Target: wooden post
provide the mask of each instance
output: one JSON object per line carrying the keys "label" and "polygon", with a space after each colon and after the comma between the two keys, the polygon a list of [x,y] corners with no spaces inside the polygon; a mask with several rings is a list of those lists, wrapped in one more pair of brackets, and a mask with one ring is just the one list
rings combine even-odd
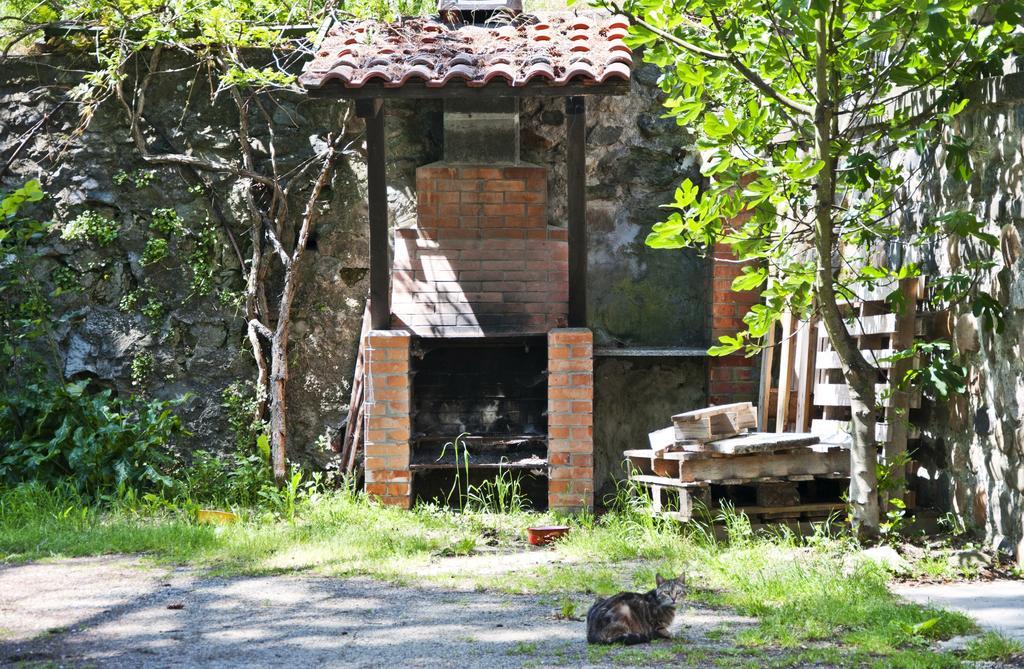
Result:
{"label": "wooden post", "polygon": [[772,384],[772,373],[775,343],[775,328],[774,324],[768,330],[762,353],[761,375],[759,385],[758,408],[758,430],[762,432],[768,432],[768,423],[770,395]]}
{"label": "wooden post", "polygon": [[791,311],[785,311],[782,316],[782,330],[779,369],[779,381],[777,391],[777,401],[775,430],[778,434],[785,432],[789,419],[790,402],[793,372],[792,368],[794,343],[793,336],[795,317]]}
{"label": "wooden post", "polygon": [[567,97],[566,102],[566,140],[568,235],[568,327],[586,327],[587,238],[586,223],[586,146],[586,122],[584,97]]}
{"label": "wooden post", "polygon": [[388,210],[386,184],[384,119],[383,99],[356,99],[356,115],[365,120],[366,129],[370,269],[370,308],[371,328],[375,330],[390,330],[390,265],[388,235]]}
{"label": "wooden post", "polygon": [[811,404],[814,383],[816,350],[820,340],[817,336],[817,322],[815,316],[810,316],[808,321],[797,324],[801,328],[797,343],[797,367],[798,381],[796,423],[795,432],[807,432],[810,426]]}

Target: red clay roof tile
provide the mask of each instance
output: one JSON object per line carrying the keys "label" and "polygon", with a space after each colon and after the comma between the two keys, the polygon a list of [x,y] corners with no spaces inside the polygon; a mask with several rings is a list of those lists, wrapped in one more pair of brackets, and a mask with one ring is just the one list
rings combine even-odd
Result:
{"label": "red clay roof tile", "polygon": [[629,22],[622,17],[551,16],[532,24],[494,27],[473,25],[450,26],[437,20],[419,18],[388,24],[371,21],[341,22],[329,30],[298,82],[308,89],[319,89],[329,82],[336,81],[346,88],[359,88],[370,82],[381,82],[385,88],[398,88],[411,81],[422,81],[428,88],[439,88],[455,81],[471,87],[481,87],[493,83],[519,87],[533,81],[543,81],[549,86],[563,86],[570,83],[603,83],[614,79],[629,81],[632,63],[631,49],[624,42]]}

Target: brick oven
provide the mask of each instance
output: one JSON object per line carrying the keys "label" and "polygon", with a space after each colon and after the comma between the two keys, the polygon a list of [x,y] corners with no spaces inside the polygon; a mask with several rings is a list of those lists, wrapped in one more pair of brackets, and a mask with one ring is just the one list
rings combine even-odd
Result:
{"label": "brick oven", "polygon": [[[312,94],[355,99],[357,114],[366,120],[371,269],[369,310],[372,327],[364,336],[358,382],[362,383],[366,491],[386,503],[409,507],[417,497],[429,498],[453,473],[456,463],[444,444],[465,433],[472,479],[491,477],[498,468],[522,472],[539,505],[570,511],[593,507],[593,341],[586,324],[585,96],[622,94],[629,90],[631,55],[623,40],[628,25],[620,17],[523,16],[507,6],[495,22],[490,9],[458,14],[458,4],[446,3],[445,19],[407,19],[399,23],[343,22],[329,29],[300,81]],[[416,170],[417,222],[389,232],[384,164],[384,102],[389,96],[444,99],[444,159]],[[520,161],[518,101],[529,94],[566,98],[566,192],[549,194],[547,168]],[[548,204],[555,196],[566,201],[567,221],[551,221]]]}

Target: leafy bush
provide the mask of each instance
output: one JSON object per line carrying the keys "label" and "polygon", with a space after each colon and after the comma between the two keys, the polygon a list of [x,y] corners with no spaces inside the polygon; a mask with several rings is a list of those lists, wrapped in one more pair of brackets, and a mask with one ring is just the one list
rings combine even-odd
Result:
{"label": "leafy bush", "polygon": [[63,384],[39,382],[6,394],[0,401],[0,480],[9,485],[33,480],[48,484],[68,480],[83,494],[94,498],[128,486],[140,490],[168,488],[174,484],[171,475],[175,461],[165,448],[174,436],[186,433],[171,408],[179,402],[123,400],[112,397],[109,389],[93,394],[87,393],[86,382]]}
{"label": "leafy bush", "polygon": [[265,499],[265,490],[275,488],[270,467],[269,440],[262,434],[255,442],[256,450],[248,452],[243,449],[224,456],[206,451],[193,452],[192,462],[178,473],[179,496],[198,504],[231,507],[256,507]]}

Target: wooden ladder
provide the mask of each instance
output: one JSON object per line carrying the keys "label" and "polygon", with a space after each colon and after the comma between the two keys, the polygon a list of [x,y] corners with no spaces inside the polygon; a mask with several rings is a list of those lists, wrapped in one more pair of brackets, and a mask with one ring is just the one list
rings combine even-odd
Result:
{"label": "wooden ladder", "polygon": [[363,426],[365,418],[364,402],[365,396],[364,390],[365,384],[365,344],[366,336],[370,330],[370,304],[368,299],[362,319],[358,350],[356,358],[349,407],[349,412],[343,437],[340,442],[337,449],[340,455],[341,471],[346,474],[351,474],[355,468],[356,456],[362,441]]}

